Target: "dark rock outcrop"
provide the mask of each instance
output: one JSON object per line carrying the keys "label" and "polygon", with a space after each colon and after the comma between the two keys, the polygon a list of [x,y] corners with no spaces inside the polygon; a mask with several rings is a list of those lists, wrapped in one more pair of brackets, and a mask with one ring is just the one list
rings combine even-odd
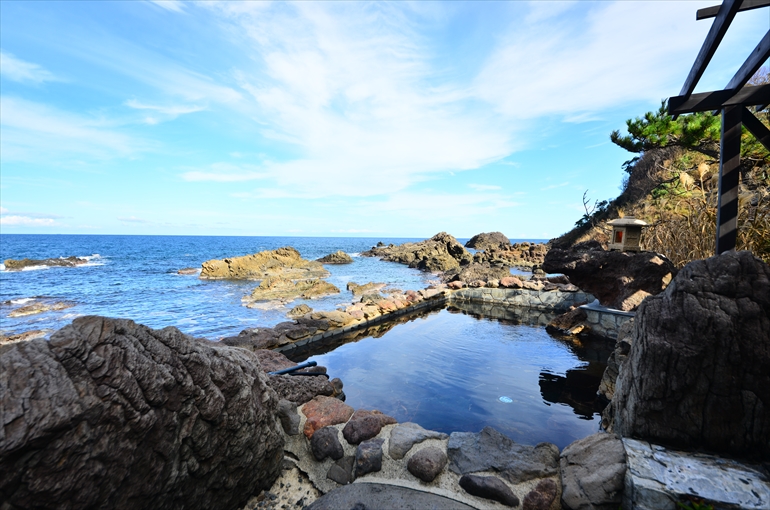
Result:
{"label": "dark rock outcrop", "polygon": [[356,450],[355,457],[355,475],[357,478],[372,472],[379,472],[382,468],[382,458],[383,454],[382,447],[385,439],[370,439],[359,444]]}
{"label": "dark rock outcrop", "polygon": [[613,434],[598,433],[571,443],[562,451],[560,460],[562,488],[562,502],[565,507],[572,510],[617,510],[621,504],[626,468],[626,454],[621,440]]}
{"label": "dark rock outcrop", "polygon": [[489,233],[481,233],[474,236],[464,245],[467,248],[472,248],[478,250],[485,250],[492,248],[503,249],[511,245],[510,240],[505,235],[500,232],[493,232]]}
{"label": "dark rock outcrop", "polygon": [[459,479],[459,485],[468,493],[475,496],[500,502],[506,506],[517,507],[520,502],[518,498],[506,484],[494,476],[464,475]]}
{"label": "dark rock outcrop", "polygon": [[605,251],[595,241],[575,246],[570,250],[556,249],[550,250],[545,257],[542,267],[547,273],[562,273],[567,275],[572,283],[584,291],[593,294],[603,306],[626,311],[634,310],[647,296],[658,294],[663,291],[678,272],[672,263],[662,255],[650,252],[640,252],[634,253],[615,251]]}
{"label": "dark rock outcrop", "polygon": [[72,256],[64,258],[34,259],[23,258],[25,259],[7,259],[3,262],[7,271],[18,271],[28,267],[42,266],[57,267],[74,267],[88,263],[87,259]]}
{"label": "dark rock outcrop", "polygon": [[617,378],[619,374],[620,368],[627,358],[633,339],[634,319],[632,318],[621,326],[618,331],[618,337],[616,341],[614,349],[608,359],[606,368],[602,377],[597,393],[608,401],[612,400],[615,390]]}
{"label": "dark rock outcrop", "polygon": [[410,267],[432,272],[445,271],[471,262],[472,256],[454,237],[442,231],[430,239],[415,243],[407,243],[400,245],[376,246],[360,255],[365,256],[374,256],[379,257],[383,260],[406,264]]}
{"label": "dark rock outcrop", "polygon": [[322,461],[330,456],[333,460],[340,460],[344,455],[344,451],[338,437],[338,432],[337,428],[330,426],[326,426],[315,431],[310,441],[311,452],[317,461]]}
{"label": "dark rock outcrop", "polygon": [[89,508],[220,509],[241,507],[252,493],[269,487],[279,474],[283,452],[283,437],[276,415],[277,396],[269,387],[255,354],[186,336],[175,328],[154,330],[130,321],[90,316],[82,317],[52,335],[49,342],[41,339],[0,346],[0,498],[11,508],[45,508],[72,509]]}
{"label": "dark rock outcrop", "polygon": [[554,475],[558,472],[559,452],[558,447],[550,443],[541,443],[535,446],[521,445],[491,427],[485,427],[480,433],[455,432],[450,435],[447,447],[451,470],[458,474],[466,474],[484,471],[497,471],[508,481],[515,484],[537,478],[542,478]]}
{"label": "dark rock outcrop", "polygon": [[352,257],[343,251],[339,250],[316,260],[318,262],[325,264],[348,264],[353,263]]}
{"label": "dark rock outcrop", "polygon": [[619,435],[646,439],[661,444],[687,448],[700,447],[714,452],[768,458],[770,454],[770,267],[748,252],[728,252],[721,255],[688,263],[662,294],[646,299],[635,316],[633,341],[626,361],[621,368],[612,402],[609,407],[614,429]]}

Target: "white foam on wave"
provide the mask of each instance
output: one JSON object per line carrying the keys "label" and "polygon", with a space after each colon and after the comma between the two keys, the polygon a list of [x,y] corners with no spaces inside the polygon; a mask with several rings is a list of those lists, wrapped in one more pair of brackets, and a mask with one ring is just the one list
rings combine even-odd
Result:
{"label": "white foam on wave", "polygon": [[87,263],[78,265],[78,267],[89,267],[102,266],[107,265],[103,262],[91,262]]}
{"label": "white foam on wave", "polygon": [[0,271],[5,271],[5,269],[6,269],[4,264],[2,263],[0,263]]}
{"label": "white foam on wave", "polygon": [[15,305],[23,305],[32,302],[36,300],[36,298],[20,298],[18,299],[10,300],[10,304]]}
{"label": "white foam on wave", "polygon": [[50,266],[44,265],[36,265],[34,266],[30,266],[24,267],[20,270],[23,271],[28,271],[45,270],[50,269]]}
{"label": "white foam on wave", "polygon": [[78,257],[89,261],[103,258],[100,254],[96,253],[93,254],[88,256],[86,256]]}
{"label": "white foam on wave", "polygon": [[352,257],[360,257],[360,252],[355,252],[353,253],[348,254]]}
{"label": "white foam on wave", "polygon": [[66,313],[68,314],[64,314],[61,318],[63,320],[68,320],[83,316],[83,314],[77,313]]}

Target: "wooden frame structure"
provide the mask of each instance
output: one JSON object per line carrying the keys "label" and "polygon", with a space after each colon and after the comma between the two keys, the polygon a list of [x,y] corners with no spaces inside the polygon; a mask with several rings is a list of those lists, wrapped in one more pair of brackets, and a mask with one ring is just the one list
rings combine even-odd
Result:
{"label": "wooden frame structure", "polygon": [[746,128],[770,151],[770,131],[747,107],[756,107],[756,112],[770,105],[770,84],[752,87],[744,86],[770,56],[770,29],[723,90],[693,94],[695,88],[733,20],[737,12],[770,6],[770,0],[725,0],[721,5],[699,10],[696,15],[697,20],[715,17],[714,21],[679,95],[668,99],[668,112],[672,115],[706,111],[721,111],[722,121],[721,131],[716,246],[716,254],[735,249],[737,236],[738,194],[741,138],[742,125]]}

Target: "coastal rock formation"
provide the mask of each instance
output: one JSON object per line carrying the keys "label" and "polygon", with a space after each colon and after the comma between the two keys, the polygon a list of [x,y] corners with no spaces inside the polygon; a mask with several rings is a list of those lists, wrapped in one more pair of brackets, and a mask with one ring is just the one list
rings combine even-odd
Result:
{"label": "coastal rock formation", "polygon": [[279,473],[284,441],[276,414],[277,396],[271,390],[254,354],[186,336],[173,327],[155,331],[132,321],[91,316],[79,318],[52,335],[49,342],[41,339],[0,346],[0,494],[9,508],[152,508],[229,509],[244,504],[253,492],[270,486]]}
{"label": "coastal rock formation", "polygon": [[599,386],[597,393],[605,398],[609,401],[613,398],[615,391],[616,381],[620,371],[620,367],[625,363],[633,341],[634,319],[632,318],[621,326],[618,331],[618,335],[613,352],[608,359],[606,368]]}
{"label": "coastal rock formation", "polygon": [[23,259],[7,259],[3,262],[7,271],[18,271],[28,267],[42,266],[57,267],[74,267],[88,263],[87,259],[72,256],[64,258],[32,259],[25,258]]}
{"label": "coastal rock formation", "polygon": [[474,236],[464,245],[467,248],[472,248],[478,250],[486,250],[491,248],[500,249],[505,249],[511,246],[510,240],[505,235],[500,232],[492,232],[490,233],[481,233]]}
{"label": "coastal rock formation", "polygon": [[485,284],[491,280],[495,280],[499,281],[505,278],[511,277],[510,267],[506,265],[472,262],[472,263],[445,271],[441,276],[442,281],[446,283],[458,281],[468,283],[481,281]]}
{"label": "coastal rock formation", "polygon": [[649,298],[640,306],[635,318],[633,340],[626,362],[622,365],[610,407],[615,432],[625,437],[643,438],[661,444],[689,448],[704,448],[714,452],[768,458],[770,454],[770,267],[748,252],[728,252],[708,259],[694,261],[685,266],[662,294]]}
{"label": "coastal rock formation", "polygon": [[202,263],[200,279],[238,279],[261,280],[265,278],[279,276],[286,279],[295,280],[301,280],[327,277],[330,273],[326,270],[320,262],[303,259],[298,251],[290,246],[273,250],[269,250],[250,255],[221,259],[214,259]]}
{"label": "coastal rock formation", "polygon": [[32,330],[30,331],[8,335],[0,333],[0,345],[7,343],[23,342],[26,341],[44,337],[48,334],[52,332],[52,330]]}
{"label": "coastal rock formation", "polygon": [[365,256],[374,256],[379,257],[383,260],[406,264],[410,267],[432,272],[445,271],[471,262],[472,256],[454,237],[442,231],[430,239],[415,243],[407,243],[400,245],[376,246],[360,255]]}
{"label": "coastal rock formation", "polygon": [[500,247],[490,247],[481,252],[476,253],[473,258],[475,262],[482,263],[486,263],[531,269],[535,268],[541,265],[548,250],[548,245],[541,243],[534,243],[524,242]]}
{"label": "coastal rock formation", "polygon": [[[292,402],[295,406],[304,404],[319,395],[326,396],[336,396],[340,393],[335,388],[333,383],[324,375],[313,376],[281,375],[268,374],[270,385],[281,399]],[[262,349],[254,351],[260,362],[260,366],[265,373],[277,371],[297,366],[297,363],[290,360],[283,354],[272,350]],[[326,367],[316,366],[295,371],[304,374],[313,373],[326,374]]]}
{"label": "coastal rock formation", "polygon": [[563,486],[562,502],[565,507],[571,510],[617,510],[621,505],[626,469],[626,453],[622,442],[615,434],[598,433],[571,443],[562,451],[560,461],[562,488]]}
{"label": "coastal rock formation", "polygon": [[53,311],[59,311],[73,307],[75,303],[59,302],[50,303],[40,302],[35,302],[18,308],[17,308],[8,313],[8,318],[15,318],[32,315]]}
{"label": "coastal rock formation", "polygon": [[245,306],[253,306],[254,302],[278,300],[289,301],[299,298],[306,299],[310,299],[341,292],[338,288],[332,284],[320,279],[301,280],[295,281],[281,277],[269,277],[262,280],[259,286],[253,290],[251,294],[243,299],[249,303]]}
{"label": "coastal rock formation", "polygon": [[542,267],[547,273],[562,273],[567,275],[572,283],[581,289],[594,295],[602,305],[615,309],[626,311],[634,310],[648,296],[657,294],[664,290],[678,272],[672,263],[662,255],[650,252],[636,252],[604,251],[596,241],[577,245],[570,249],[552,249],[546,254]]}
{"label": "coastal rock formation", "polygon": [[298,318],[303,316],[313,311],[313,309],[306,304],[303,303],[292,308],[287,314],[288,317],[293,318]]}
{"label": "coastal rock formation", "polygon": [[318,262],[325,264],[348,264],[353,263],[352,257],[343,251],[339,250],[316,260]]}
{"label": "coastal rock formation", "polygon": [[377,293],[387,285],[384,283],[379,283],[371,282],[361,285],[357,284],[353,282],[348,282],[346,288],[352,292],[353,296],[362,296],[368,294]]}

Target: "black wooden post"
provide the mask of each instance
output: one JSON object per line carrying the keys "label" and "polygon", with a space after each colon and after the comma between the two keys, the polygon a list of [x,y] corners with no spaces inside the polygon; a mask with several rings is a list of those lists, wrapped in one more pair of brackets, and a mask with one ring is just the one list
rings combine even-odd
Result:
{"label": "black wooden post", "polygon": [[716,249],[717,254],[735,249],[737,236],[738,196],[742,117],[742,106],[732,106],[723,108],[722,115],[722,123],[721,140],[717,218]]}

